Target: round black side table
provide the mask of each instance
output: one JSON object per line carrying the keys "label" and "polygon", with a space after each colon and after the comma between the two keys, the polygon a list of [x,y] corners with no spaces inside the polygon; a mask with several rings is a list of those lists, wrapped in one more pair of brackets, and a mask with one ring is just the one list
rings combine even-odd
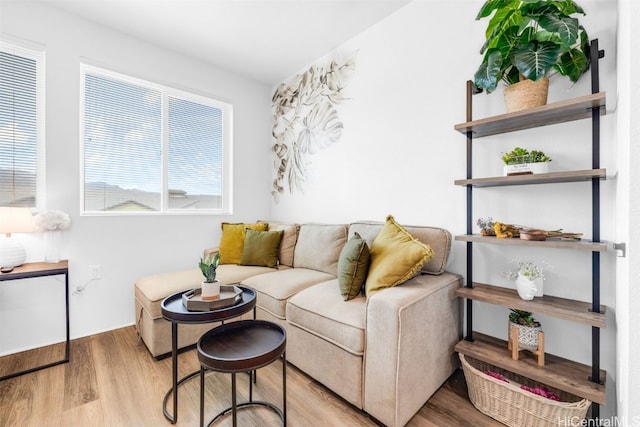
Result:
{"label": "round black side table", "polygon": [[[209,323],[228,320],[245,314],[253,309],[255,317],[256,294],[254,290],[248,287],[235,285],[242,290],[242,300],[232,306],[208,311],[190,311],[185,308],[182,302],[182,296],[186,291],[182,291],[169,296],[162,301],[161,306],[161,311],[163,318],[171,322],[172,332],[172,388],[168,390],[164,397],[162,406],[164,417],[173,424],[177,423],[178,415],[178,387],[186,381],[198,375],[199,371],[195,371],[184,377],[178,381],[178,323],[188,324],[203,323]],[[173,394],[173,414],[169,413],[166,406],[168,399]]]}
{"label": "round black side table", "polygon": [[[261,320],[245,320],[230,323],[217,327],[205,333],[198,342],[197,347],[199,360],[201,364],[200,375],[200,426],[204,427],[204,398],[205,370],[209,370],[232,374],[232,406],[221,411],[206,425],[209,426],[221,417],[231,412],[233,419],[233,426],[237,427],[237,408],[260,405],[270,408],[280,416],[284,426],[286,425],[286,332],[283,327],[275,323]],[[283,403],[282,410],[270,402],[253,400],[252,372],[281,358],[283,362],[282,375],[282,383]],[[250,373],[249,380],[249,400],[238,404],[236,398],[236,373]]]}

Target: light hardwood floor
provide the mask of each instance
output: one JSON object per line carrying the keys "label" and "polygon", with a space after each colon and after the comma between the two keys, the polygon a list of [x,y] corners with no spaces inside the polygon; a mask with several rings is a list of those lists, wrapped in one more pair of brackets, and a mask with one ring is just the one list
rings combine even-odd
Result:
{"label": "light hardwood floor", "polygon": [[[171,383],[171,358],[156,361],[148,352],[132,326],[71,341],[71,362],[0,382],[0,427],[29,426],[117,426],[171,426],[162,413],[161,402]],[[376,422],[294,367],[289,365],[287,371],[287,404],[288,426],[377,426]],[[407,426],[503,426],[475,409],[468,399],[463,375],[459,370],[449,380],[421,409]],[[230,375],[210,372],[206,377],[206,405],[205,418],[209,419],[220,410],[230,405]],[[258,383],[254,388],[254,399],[270,401],[281,407],[282,399],[281,390],[282,366],[280,361],[258,370]],[[193,378],[179,388],[178,426],[199,426],[199,378]],[[0,376],[23,368],[30,363],[53,360],[61,355],[63,346],[59,345],[0,358]],[[276,414],[264,408],[239,410],[238,425],[243,426],[278,426],[280,422]],[[195,349],[179,355],[180,377],[199,368]],[[238,401],[249,396],[246,376],[238,376]],[[215,425],[228,426],[232,423],[230,415]]]}

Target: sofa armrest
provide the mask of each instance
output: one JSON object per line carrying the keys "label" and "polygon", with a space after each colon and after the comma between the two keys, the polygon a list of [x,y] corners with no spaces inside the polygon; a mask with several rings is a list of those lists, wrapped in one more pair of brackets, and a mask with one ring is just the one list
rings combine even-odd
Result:
{"label": "sofa armrest", "polygon": [[424,404],[428,399],[446,380],[457,367],[457,362],[454,356],[454,346],[461,337],[460,301],[455,295],[455,289],[463,285],[461,276],[446,272],[438,276],[420,275],[397,287],[386,289],[371,296],[367,301],[366,346],[364,368],[364,410],[387,426],[403,426]]}

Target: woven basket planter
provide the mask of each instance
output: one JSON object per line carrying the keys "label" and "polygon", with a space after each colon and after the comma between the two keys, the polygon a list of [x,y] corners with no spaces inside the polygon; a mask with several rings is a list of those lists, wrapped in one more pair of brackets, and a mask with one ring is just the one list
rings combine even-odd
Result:
{"label": "woven basket planter", "polygon": [[504,89],[504,98],[507,113],[536,107],[546,105],[547,101],[548,90],[549,82],[548,78],[544,77],[537,81],[526,79],[514,84],[510,85]]}
{"label": "woven basket planter", "polygon": [[[584,419],[591,402],[566,392],[546,386],[551,391],[557,395],[561,401],[555,401],[521,389],[520,384],[535,388],[542,385],[525,377],[515,374],[482,361],[459,354],[468,388],[469,398],[476,408],[485,414],[509,426],[516,427],[533,427],[566,426],[571,422],[581,426],[580,421]],[[501,374],[511,382],[508,383],[485,374],[487,370]]]}

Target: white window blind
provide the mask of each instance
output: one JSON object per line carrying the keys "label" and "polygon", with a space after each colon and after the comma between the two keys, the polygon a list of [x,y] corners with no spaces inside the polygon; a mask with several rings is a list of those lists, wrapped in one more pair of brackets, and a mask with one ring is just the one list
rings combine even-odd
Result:
{"label": "white window blind", "polygon": [[45,124],[39,122],[43,92],[39,79],[42,63],[42,52],[33,51],[5,42],[0,42],[0,206],[12,206],[35,207],[38,193],[38,149],[40,133],[39,128]]}
{"label": "white window blind", "polygon": [[223,168],[222,149],[222,110],[215,107],[169,96],[168,115],[168,162],[169,208],[180,208],[183,198],[190,194],[198,194],[200,203],[218,208],[221,200],[218,196],[222,194],[222,173]]}
{"label": "white window blind", "polygon": [[230,212],[230,187],[230,131],[231,105],[222,102],[86,66],[83,70],[83,196],[83,213],[163,213]]}

